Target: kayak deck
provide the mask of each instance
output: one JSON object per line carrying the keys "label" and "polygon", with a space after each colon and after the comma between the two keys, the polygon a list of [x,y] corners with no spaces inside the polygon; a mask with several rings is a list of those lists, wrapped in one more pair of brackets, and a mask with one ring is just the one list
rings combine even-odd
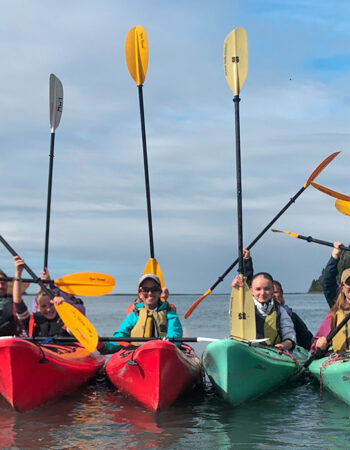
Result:
{"label": "kayak deck", "polygon": [[322,386],[323,386],[341,400],[350,405],[350,353],[340,352],[338,353],[333,353],[323,358],[314,361],[309,365],[309,370],[315,378],[319,380]]}
{"label": "kayak deck", "polygon": [[37,344],[14,337],[1,337],[0,342],[0,393],[10,404],[16,410],[22,412],[27,411],[72,392],[92,378],[100,367],[104,364],[105,357],[96,352],[92,354],[79,345],[67,345]]}
{"label": "kayak deck", "polygon": [[216,389],[224,399],[235,405],[236,405],[255,398],[276,388],[285,382],[301,368],[308,358],[308,352],[304,349],[297,346],[293,353],[278,350],[276,347],[270,347],[263,345],[249,345],[248,343],[233,339],[227,339],[208,344],[203,356],[203,362],[204,368],[209,378]]}

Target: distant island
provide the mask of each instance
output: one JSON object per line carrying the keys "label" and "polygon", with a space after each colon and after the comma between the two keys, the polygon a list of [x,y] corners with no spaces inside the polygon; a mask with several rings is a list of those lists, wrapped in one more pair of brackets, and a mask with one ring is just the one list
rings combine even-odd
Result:
{"label": "distant island", "polygon": [[[338,265],[338,275],[337,280],[339,284],[340,282],[340,275],[344,269],[349,268],[350,268],[350,252],[346,251],[343,251],[339,260]],[[321,274],[318,279],[313,279],[311,283],[311,285],[308,291],[308,293],[321,293],[323,292],[322,285],[322,281],[324,272],[323,268]]]}

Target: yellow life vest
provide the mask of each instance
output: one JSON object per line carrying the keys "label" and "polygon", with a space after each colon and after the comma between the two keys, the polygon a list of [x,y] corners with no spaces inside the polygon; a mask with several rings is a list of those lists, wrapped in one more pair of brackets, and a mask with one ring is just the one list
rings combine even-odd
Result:
{"label": "yellow life vest", "polygon": [[[156,327],[157,335],[162,338],[166,337],[167,331],[167,313],[168,309],[167,308],[160,311],[151,310],[147,310],[144,308],[137,308],[134,312],[138,314],[138,319],[133,329],[131,330],[130,335],[132,337],[154,337],[154,327]],[[140,345],[140,342],[133,342],[132,345]]]}
{"label": "yellow life vest", "polygon": [[256,315],[257,338],[267,338],[266,344],[270,345],[274,345],[281,342],[280,336],[278,332],[278,313],[275,303],[272,309],[269,314],[265,317],[258,313]]}
{"label": "yellow life vest", "polygon": [[[349,351],[350,339],[349,330],[348,326],[349,322],[347,322],[339,331],[333,338],[332,343],[333,350],[334,352],[345,351]],[[343,310],[338,310],[336,313],[336,325],[340,323],[345,317],[346,314],[350,312],[346,312]]]}

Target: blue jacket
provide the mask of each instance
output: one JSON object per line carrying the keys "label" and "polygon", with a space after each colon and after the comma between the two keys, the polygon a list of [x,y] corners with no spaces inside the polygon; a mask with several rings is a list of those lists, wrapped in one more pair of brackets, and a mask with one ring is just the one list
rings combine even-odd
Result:
{"label": "blue jacket", "polygon": [[[180,338],[183,336],[183,332],[181,324],[176,312],[169,310],[167,313],[167,331],[166,338]],[[114,332],[113,337],[130,337],[131,330],[133,329],[137,322],[139,317],[137,313],[133,312],[126,317],[120,326],[118,330]],[[122,347],[116,342],[105,342],[103,347],[100,351],[105,354],[108,353],[113,353],[119,350]],[[160,311],[166,309],[168,306],[167,302],[162,302],[160,306],[155,310]],[[144,308],[144,303],[139,303],[135,305],[138,309]],[[176,345],[180,347],[181,343],[174,343]]]}

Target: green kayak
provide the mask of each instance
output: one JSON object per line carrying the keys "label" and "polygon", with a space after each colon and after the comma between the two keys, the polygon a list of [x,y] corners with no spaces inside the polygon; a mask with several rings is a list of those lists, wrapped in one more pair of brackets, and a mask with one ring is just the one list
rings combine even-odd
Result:
{"label": "green kayak", "polygon": [[346,403],[350,405],[350,357],[349,353],[342,353],[333,353],[330,355],[312,362],[309,367],[310,372],[319,380],[322,385],[330,391],[337,397]]}
{"label": "green kayak", "polygon": [[301,347],[296,347],[292,353],[264,345],[251,342],[232,339],[226,339],[208,344],[203,356],[203,365],[209,378],[222,397],[234,405],[253,399],[278,387],[299,371],[308,358],[308,352]]}

